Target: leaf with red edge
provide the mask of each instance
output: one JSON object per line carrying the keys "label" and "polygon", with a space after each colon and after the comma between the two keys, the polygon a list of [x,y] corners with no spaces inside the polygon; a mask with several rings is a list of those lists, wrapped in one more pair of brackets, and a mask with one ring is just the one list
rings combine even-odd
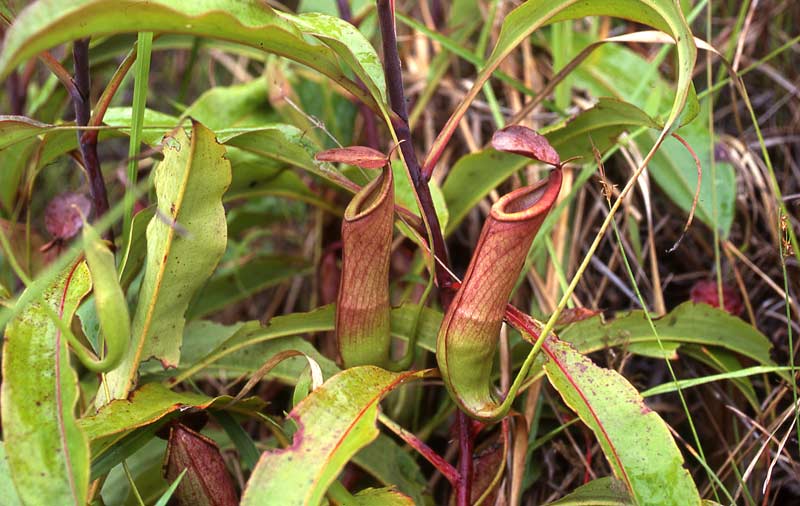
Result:
{"label": "leaf with red edge", "polygon": [[492,145],[495,150],[513,153],[528,157],[554,166],[560,166],[560,158],[558,154],[546,138],[529,128],[518,125],[513,125],[497,131],[493,136],[492,141]]}
{"label": "leaf with red edge", "polygon": [[66,340],[51,318],[52,313],[44,309],[45,304],[68,324],[72,319],[77,306],[91,289],[90,272],[83,261],[67,266],[41,296],[28,303],[7,326],[2,356],[2,427],[9,468],[22,503],[32,506],[69,505],[84,506],[87,501],[89,478],[89,448],[86,435],[76,422],[74,411],[78,397],[78,379],[70,364],[70,358]]}
{"label": "leaf with red edge", "polygon": [[334,148],[317,153],[315,157],[318,161],[337,163],[342,163],[359,167],[365,169],[377,169],[383,167],[388,163],[388,159],[386,155],[372,148],[363,146],[351,146],[343,148]]}
{"label": "leaf with red edge", "polygon": [[393,389],[411,380],[425,377],[426,371],[392,373],[373,366],[362,366],[348,369],[334,376],[304,399],[290,414],[288,419],[297,425],[292,444],[287,448],[263,452],[242,497],[242,506],[294,506],[318,504],[345,465],[358,451],[376,438],[379,432],[375,425],[380,400]]}
{"label": "leaf with red edge", "polygon": [[682,455],[671,435],[667,425],[658,414],[647,407],[638,391],[623,377],[615,371],[599,367],[569,344],[551,336],[547,340],[542,348],[547,358],[544,366],[547,377],[566,403],[594,433],[616,477],[624,482],[639,504],[652,504],[682,506],[699,505],[701,499],[689,471],[684,468]]}

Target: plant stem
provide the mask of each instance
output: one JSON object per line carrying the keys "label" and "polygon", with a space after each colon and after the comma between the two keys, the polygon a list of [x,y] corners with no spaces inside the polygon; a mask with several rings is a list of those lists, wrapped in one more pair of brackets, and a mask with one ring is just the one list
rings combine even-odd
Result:
{"label": "plant stem", "polygon": [[457,490],[457,497],[456,504],[459,506],[469,506],[472,486],[473,469],[472,462],[473,444],[470,418],[462,411],[457,409],[456,416],[456,423],[458,424],[459,444],[460,453],[458,466],[459,472],[459,478]]}
{"label": "plant stem", "polygon": [[400,149],[408,169],[430,237],[433,254],[438,261],[435,261],[435,276],[440,289],[439,296],[445,311],[452,299],[452,293],[448,289],[451,279],[446,267],[449,263],[447,251],[440,225],[434,207],[427,179],[422,176],[422,171],[414,150],[410,129],[408,125],[408,116],[405,98],[400,59],[397,47],[394,11],[394,2],[390,0],[377,0],[377,9],[381,34],[388,94],[392,109],[398,117],[394,125],[400,143]]}
{"label": "plant stem", "polygon": [[[79,94],[73,98],[77,126],[84,127],[89,124],[91,108],[90,101],[89,57],[88,52],[89,38],[76,40],[73,45],[73,56],[75,72],[74,79],[75,86]],[[89,181],[90,192],[94,206],[96,220],[108,213],[109,207],[106,189],[101,170],[97,150],[97,139],[90,137],[83,139],[82,132],[78,131],[77,135],[80,150]],[[114,239],[112,230],[110,226],[104,233],[104,238],[108,240],[113,244]]]}
{"label": "plant stem", "polygon": [[[449,263],[447,249],[432,199],[427,178],[423,176],[414,148],[409,126],[400,59],[397,46],[396,31],[393,0],[377,0],[377,10],[382,39],[387,87],[391,107],[397,116],[394,126],[400,143],[400,148],[415,190],[420,208],[427,227],[434,257],[435,275],[439,289],[439,296],[442,307],[446,312],[454,293],[449,289],[451,277],[447,267]],[[467,417],[463,412],[457,411],[457,422],[459,429],[459,477],[456,488],[457,506],[468,506],[472,482],[472,453],[473,441]]]}

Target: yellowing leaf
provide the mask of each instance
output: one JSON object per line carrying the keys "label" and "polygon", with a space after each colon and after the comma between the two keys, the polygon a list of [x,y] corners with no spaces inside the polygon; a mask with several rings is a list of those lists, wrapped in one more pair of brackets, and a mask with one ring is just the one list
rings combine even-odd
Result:
{"label": "yellowing leaf", "polygon": [[[227,229],[222,197],[231,182],[231,169],[223,147],[217,143],[213,133],[202,125],[194,122],[191,140],[182,128],[165,144],[164,159],[155,170],[155,185],[159,206],[147,229],[147,258],[136,310],[133,320],[131,344],[121,366],[106,376],[111,399],[125,398],[135,385],[137,371],[141,362],[151,357],[159,359],[165,367],[178,365],[186,311],[189,303],[197,290],[201,288],[213,272],[226,247]],[[103,405],[107,400],[101,386],[97,405]]]}

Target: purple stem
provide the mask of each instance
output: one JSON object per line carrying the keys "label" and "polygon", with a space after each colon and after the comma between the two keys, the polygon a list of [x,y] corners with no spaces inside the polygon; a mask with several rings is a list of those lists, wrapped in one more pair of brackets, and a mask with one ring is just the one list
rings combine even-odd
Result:
{"label": "purple stem", "polygon": [[[435,272],[441,304],[446,311],[453,297],[453,291],[449,289],[451,282],[451,278],[446,267],[449,263],[447,249],[433,203],[427,179],[423,175],[414,148],[408,120],[401,65],[397,44],[393,0],[377,0],[377,11],[381,33],[388,93],[391,107],[398,117],[394,126],[400,142],[400,147],[424,216],[430,231],[433,254],[440,260],[435,263]],[[457,417],[460,453],[459,460],[459,477],[457,489],[457,506],[469,506],[470,493],[472,486],[472,452],[473,442],[468,420],[466,415],[459,411]]]}
{"label": "purple stem", "polygon": [[432,251],[439,261],[435,263],[436,280],[440,288],[439,295],[445,311],[453,297],[449,289],[450,277],[445,266],[449,264],[448,254],[439,222],[435,210],[427,180],[423,176],[413,145],[408,119],[400,59],[397,47],[393,0],[377,0],[377,9],[382,40],[387,87],[391,107],[398,117],[394,125],[400,144],[400,148],[407,166],[432,238]]}
{"label": "purple stem", "polygon": [[460,453],[458,466],[459,472],[459,478],[457,490],[457,500],[456,504],[459,506],[469,506],[472,486],[473,470],[472,462],[473,444],[470,419],[463,411],[458,410],[456,414],[456,423],[458,424],[459,444]]}
{"label": "purple stem", "polygon": [[13,71],[8,77],[6,86],[10,104],[11,114],[16,115],[23,115],[24,113],[26,99],[26,95],[22,85],[22,80],[17,72]]}
{"label": "purple stem", "polygon": [[[73,80],[80,96],[73,98],[77,126],[85,127],[89,124],[91,108],[90,103],[90,85],[89,62],[89,38],[76,40],[73,45],[73,55],[75,74]],[[109,206],[106,188],[100,166],[97,150],[96,137],[91,136],[83,137],[82,132],[78,131],[78,142],[84,165],[88,175],[90,192],[94,207],[96,219],[100,218],[108,212]],[[104,238],[108,240],[113,244],[114,238],[112,230],[110,226],[104,234]]]}

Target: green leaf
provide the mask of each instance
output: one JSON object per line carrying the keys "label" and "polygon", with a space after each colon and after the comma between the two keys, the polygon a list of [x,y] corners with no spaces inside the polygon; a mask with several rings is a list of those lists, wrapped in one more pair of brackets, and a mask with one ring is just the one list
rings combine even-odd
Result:
{"label": "green leaf", "polygon": [[[666,343],[695,344],[720,347],[746,356],[763,365],[775,365],[770,358],[771,343],[762,333],[739,318],[705,304],[686,302],[677,307],[665,316],[653,320],[661,341]],[[560,332],[560,337],[585,353],[596,351],[612,346],[623,346],[643,342],[655,343],[656,339],[643,312],[633,311],[627,314],[619,316],[610,322],[605,323],[601,316],[595,317],[572,324]]]}
{"label": "green leaf", "polygon": [[372,488],[363,490],[357,493],[352,500],[345,503],[344,506],[414,506],[416,503],[410,498],[398,491],[390,487],[386,488],[376,489]]}
{"label": "green leaf", "polygon": [[265,78],[259,78],[243,84],[214,87],[205,92],[181,115],[185,118],[190,117],[217,132],[229,128],[262,127],[276,121],[276,116],[271,110],[268,98],[269,88]]}
{"label": "green leaf", "polygon": [[317,162],[313,156],[321,149],[311,141],[304,131],[291,125],[277,124],[258,129],[232,129],[219,132],[220,141],[227,145],[273,160],[296,166],[309,172],[343,187],[353,189],[353,184],[329,164]]}
{"label": "green leaf", "polygon": [[[698,345],[682,346],[682,353],[723,373],[734,373],[742,370],[742,366],[741,362],[736,354],[725,349],[714,347],[709,347]],[[762,409],[755,390],[750,380],[746,377],[733,377],[730,378],[733,383],[742,393],[756,413],[760,413]]]}
{"label": "green leaf", "polygon": [[689,473],[683,466],[683,458],[666,425],[659,415],[647,407],[634,387],[615,371],[600,368],[570,345],[554,338],[549,338],[543,348],[547,356],[545,371],[550,381],[566,403],[594,433],[616,477],[623,481],[634,496],[638,504],[647,505],[652,504],[682,506],[699,505],[700,497]]}
{"label": "green leaf", "polygon": [[228,157],[231,162],[232,170],[232,181],[231,186],[225,196],[225,202],[241,199],[251,199],[267,195],[292,199],[310,204],[337,215],[341,215],[343,211],[313,191],[308,186],[294,169],[283,162],[248,152],[232,147],[228,147]]}
{"label": "green leaf", "polygon": [[[314,17],[307,20],[305,15],[294,17],[283,14],[256,0],[204,0],[176,3],[170,0],[39,0],[23,11],[16,19],[7,34],[3,51],[0,55],[0,77],[5,77],[22,61],[59,44],[83,37],[132,32],[161,32],[187,34],[236,42],[286,57],[320,72],[378,110],[384,102],[382,96],[367,94],[342,71],[336,52],[347,65],[359,60],[367,60],[351,68],[353,72],[372,88],[376,85],[371,64],[378,59],[373,49],[370,54],[362,54],[365,49],[362,35],[358,31],[334,33]],[[322,41],[331,45],[334,51],[306,40],[307,35],[326,36]],[[337,41],[337,36],[357,37],[361,40]],[[357,54],[349,50],[350,46],[357,48]]]}
{"label": "green leaf", "polygon": [[[324,377],[330,377],[340,371],[336,363],[321,354],[308,340],[298,336],[288,336],[257,343],[225,356],[211,366],[206,372],[215,374],[218,372],[224,374],[234,372],[245,374],[254,374],[265,362],[276,354],[291,350],[300,352],[317,362],[321,369]],[[304,356],[288,357],[269,371],[267,378],[273,379],[288,385],[296,385],[304,375],[308,367],[308,361]]]}
{"label": "green leaf", "polygon": [[[708,226],[719,230],[721,238],[728,238],[736,210],[735,204],[737,192],[736,175],[733,166],[728,162],[716,161],[714,179],[710,167],[712,152],[710,145],[710,136],[706,122],[697,120],[676,131],[691,147],[699,159],[702,169],[702,178],[696,212],[697,217]],[[667,138],[652,159],[649,172],[656,183],[667,195],[671,200],[687,213],[691,208],[697,186],[698,175],[695,160],[684,145],[674,138]],[[714,191],[716,191],[716,212],[714,204]],[[707,117],[707,113],[701,113],[702,117]]]}
{"label": "green leaf", "polygon": [[287,18],[291,20],[306,34],[315,36],[327,45],[361,78],[373,97],[377,99],[380,104],[386,104],[386,86],[383,66],[374,48],[364,37],[358,29],[349,22],[343,20],[338,17],[311,12],[295,16],[287,13],[282,14]]}
{"label": "green leaf", "polygon": [[187,319],[195,319],[201,317],[244,299],[257,292],[285,281],[297,276],[303,276],[309,274],[314,269],[304,259],[296,257],[280,256],[260,256],[240,265],[238,263],[216,273],[199,292],[187,313]]}
{"label": "green leaf", "polygon": [[[158,210],[147,228],[147,256],[144,276],[139,293],[137,309],[133,320],[131,345],[121,366],[105,376],[111,399],[125,398],[134,385],[139,364],[150,357],[157,357],[165,367],[178,365],[186,310],[193,296],[213,272],[226,247],[227,233],[224,210],[221,200],[231,180],[230,164],[225,157],[225,148],[218,144],[213,133],[202,125],[194,122],[191,140],[182,129],[165,146],[165,159],[155,170],[155,186],[158,199]],[[107,401],[102,387],[98,396],[98,406]]]}
{"label": "green leaf", "polygon": [[378,403],[388,392],[406,382],[424,376],[422,372],[391,373],[372,366],[350,368],[336,375],[310,394],[288,416],[298,426],[292,445],[286,449],[264,452],[248,483],[242,498],[242,506],[273,505],[284,506],[318,504],[331,484],[345,465],[355,454],[378,436],[379,432],[375,424],[378,412]]}
{"label": "green leaf", "polygon": [[547,138],[551,145],[556,148],[562,160],[576,156],[586,157],[588,161],[592,161],[592,142],[602,154],[616,143],[616,140],[622,132],[634,130],[634,127],[644,127],[658,130],[662,128],[660,124],[636,106],[625,101],[606,97],[598,100],[597,104],[560,124],[548,128],[542,132]]}
{"label": "green leaf", "polygon": [[8,463],[21,500],[28,505],[66,505],[85,506],[89,479],[89,449],[86,435],[76,422],[74,411],[78,397],[77,377],[71,366],[67,343],[42,305],[47,303],[66,323],[71,321],[79,303],[91,288],[88,269],[83,261],[68,266],[38,300],[30,303],[7,325],[3,352],[2,417]]}
{"label": "green leaf", "polygon": [[0,151],[21,142],[35,137],[53,128],[53,125],[42,123],[24,116],[0,115]]}
{"label": "green leaf", "polygon": [[[335,305],[328,305],[303,313],[295,313],[274,317],[263,327],[254,322],[227,327],[207,322],[199,322],[187,327],[186,348],[183,362],[176,376],[171,381],[176,383],[212,366],[244,373],[257,370],[269,356],[285,349],[297,349],[317,360],[326,375],[338,371],[333,362],[322,356],[308,343],[296,336],[311,333],[332,331],[334,327]],[[416,330],[418,334],[417,346],[427,351],[435,353],[437,333],[443,317],[441,312],[427,308],[423,308]],[[413,328],[419,306],[407,304],[391,311],[391,326],[393,335],[407,341]],[[270,372],[277,378],[293,385],[306,363],[299,357],[286,360]],[[287,341],[281,338],[296,337]]]}
{"label": "green leaf", "polygon": [[[112,436],[119,436],[138,428],[152,424],[171,414],[183,412],[190,408],[200,409],[223,408],[233,399],[229,396],[210,397],[192,392],[175,392],[159,383],[147,383],[133,392],[129,399],[115,400],[104,406],[93,416],[82,418],[77,424],[93,442],[103,440]],[[235,404],[239,410],[256,410],[264,406],[263,402],[254,397]]]}
{"label": "green leaf", "polygon": [[10,469],[8,465],[8,460],[6,454],[4,441],[0,441],[0,504],[7,506],[23,506],[21,500],[12,481]]}
{"label": "green leaf", "polygon": [[173,482],[170,486],[158,500],[155,504],[155,506],[167,506],[168,502],[171,498],[186,473],[187,469],[185,467],[184,469]]}
{"label": "green leaf", "polygon": [[[611,95],[631,102],[651,113],[659,112],[669,105],[670,88],[668,83],[652,70],[652,63],[624,45],[607,44],[597,49],[575,72],[576,83],[596,96]],[[736,179],[732,166],[724,162],[716,162],[716,179],[711,178],[710,163],[711,158],[710,137],[707,121],[698,119],[683,126],[676,132],[688,142],[700,160],[703,171],[700,196],[697,209],[697,217],[710,227],[717,226],[724,237],[729,233],[735,211]],[[697,172],[694,159],[684,146],[675,139],[668,136],[651,161],[649,173],[661,189],[680,207],[687,212],[691,207],[697,184]],[[649,132],[636,142],[642,149],[647,150],[655,139],[655,133]],[[717,225],[714,224],[714,210],[711,187],[715,185],[717,193]],[[707,118],[708,100],[699,111],[700,118]],[[591,42],[586,37],[576,34],[583,45]],[[648,76],[646,82],[643,87],[642,76]],[[639,93],[639,89],[647,89],[646,94]]]}
{"label": "green leaf", "polygon": [[680,388],[681,389],[689,388],[721,380],[741,378],[753,375],[789,371],[793,370],[793,366],[756,366],[724,373],[696,378],[684,379],[661,384],[642,392],[642,397],[647,397],[676,391]]}
{"label": "green leaf", "polygon": [[[128,468],[146,505],[151,504],[168,488],[168,484],[163,477],[163,459],[166,448],[166,441],[153,437],[137,451],[125,459]],[[105,505],[140,506],[135,498],[128,479],[122,465],[118,465],[106,473],[101,493]]]}
{"label": "green leaf", "polygon": [[612,477],[605,477],[596,479],[579,487],[566,496],[554,502],[548,503],[548,506],[635,506],[624,483]]}
{"label": "green leaf", "polygon": [[426,486],[426,480],[419,466],[412,456],[390,437],[382,434],[371,443],[360,451],[353,457],[352,462],[357,465],[385,486],[396,486],[399,490],[413,499],[414,503],[419,505],[426,504],[423,492]]}

